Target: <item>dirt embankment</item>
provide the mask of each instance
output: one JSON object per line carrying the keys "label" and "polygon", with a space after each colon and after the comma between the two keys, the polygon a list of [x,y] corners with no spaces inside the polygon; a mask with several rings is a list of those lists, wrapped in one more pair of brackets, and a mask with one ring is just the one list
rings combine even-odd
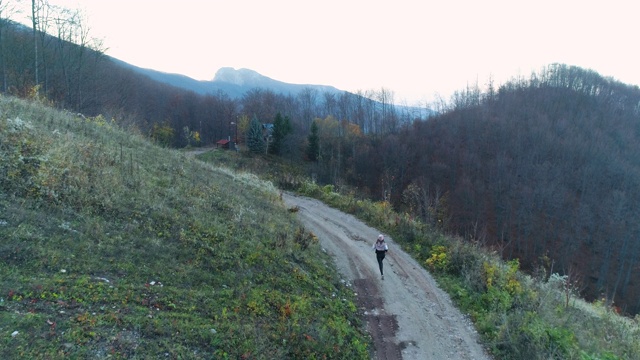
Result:
{"label": "dirt embankment", "polygon": [[283,194],[283,199],[288,207],[299,206],[298,217],[304,226],[318,236],[321,246],[332,255],[342,276],[352,284],[357,294],[358,302],[364,314],[368,330],[374,339],[375,359],[436,360],[454,359],[465,360],[491,360],[478,341],[478,336],[469,319],[465,318],[453,305],[448,295],[439,289],[431,275],[406,253],[399,249],[391,237],[385,236],[390,249],[384,262],[385,280],[381,279],[372,245],[380,232],[366,225],[352,216],[329,207],[314,199]]}

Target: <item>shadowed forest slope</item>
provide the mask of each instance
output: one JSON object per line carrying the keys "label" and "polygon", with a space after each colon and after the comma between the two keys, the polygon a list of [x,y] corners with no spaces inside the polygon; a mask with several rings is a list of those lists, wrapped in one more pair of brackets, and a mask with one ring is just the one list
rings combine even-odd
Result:
{"label": "shadowed forest slope", "polygon": [[496,249],[506,258],[519,258],[525,268],[566,274],[581,282],[587,299],[603,298],[628,312],[637,313],[640,308],[640,282],[632,276],[640,266],[640,162],[640,90],[600,76],[594,72],[562,65],[551,66],[527,81],[514,81],[493,92],[491,86],[486,94],[469,89],[454,100],[451,111],[425,122],[417,122],[396,135],[386,138],[381,146],[374,146],[361,157],[378,159],[367,173],[376,175],[359,186],[371,186],[376,193],[390,196],[392,203],[450,231],[484,243]]}

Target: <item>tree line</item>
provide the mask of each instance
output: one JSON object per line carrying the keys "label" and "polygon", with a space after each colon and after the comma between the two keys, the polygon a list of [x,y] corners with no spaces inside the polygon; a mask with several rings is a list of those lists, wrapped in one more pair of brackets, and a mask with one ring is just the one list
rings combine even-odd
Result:
{"label": "tree line", "polygon": [[[380,138],[367,137],[362,144],[344,144],[343,149],[355,147],[342,162],[344,167],[340,172],[348,183],[433,225],[495,249],[506,259],[518,258],[525,269],[570,275],[581,282],[587,299],[604,299],[630,313],[640,312],[640,283],[634,275],[640,268],[640,160],[640,89],[603,77],[592,71],[556,63],[525,79],[515,79],[494,91],[469,88],[454,95],[447,111],[426,121],[413,122],[397,133]],[[326,178],[330,179],[332,171],[327,169]]]}

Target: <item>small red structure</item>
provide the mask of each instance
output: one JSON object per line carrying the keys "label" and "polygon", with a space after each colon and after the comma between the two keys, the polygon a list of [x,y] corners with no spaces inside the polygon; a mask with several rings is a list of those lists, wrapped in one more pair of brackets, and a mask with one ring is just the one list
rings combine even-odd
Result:
{"label": "small red structure", "polygon": [[230,143],[231,142],[227,139],[222,139],[216,142],[216,147],[219,148],[229,149]]}

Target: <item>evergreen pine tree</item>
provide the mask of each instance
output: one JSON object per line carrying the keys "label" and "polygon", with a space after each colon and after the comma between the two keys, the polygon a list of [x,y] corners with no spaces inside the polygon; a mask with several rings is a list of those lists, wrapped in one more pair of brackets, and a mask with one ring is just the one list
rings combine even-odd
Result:
{"label": "evergreen pine tree", "polygon": [[287,135],[291,133],[292,127],[289,118],[286,116],[284,117],[278,112],[274,120],[274,127],[273,131],[272,142],[270,142],[268,151],[272,154],[278,155],[282,155],[282,147],[285,139]]}
{"label": "evergreen pine tree", "polygon": [[265,141],[263,135],[262,129],[262,125],[259,121],[255,115],[251,121],[248,129],[246,135],[246,143],[248,148],[251,152],[258,153],[263,153],[265,150]]}
{"label": "evergreen pine tree", "polygon": [[312,121],[310,133],[308,136],[308,143],[306,152],[308,160],[314,162],[318,160],[319,152],[319,137],[318,132],[319,130],[316,121]]}

